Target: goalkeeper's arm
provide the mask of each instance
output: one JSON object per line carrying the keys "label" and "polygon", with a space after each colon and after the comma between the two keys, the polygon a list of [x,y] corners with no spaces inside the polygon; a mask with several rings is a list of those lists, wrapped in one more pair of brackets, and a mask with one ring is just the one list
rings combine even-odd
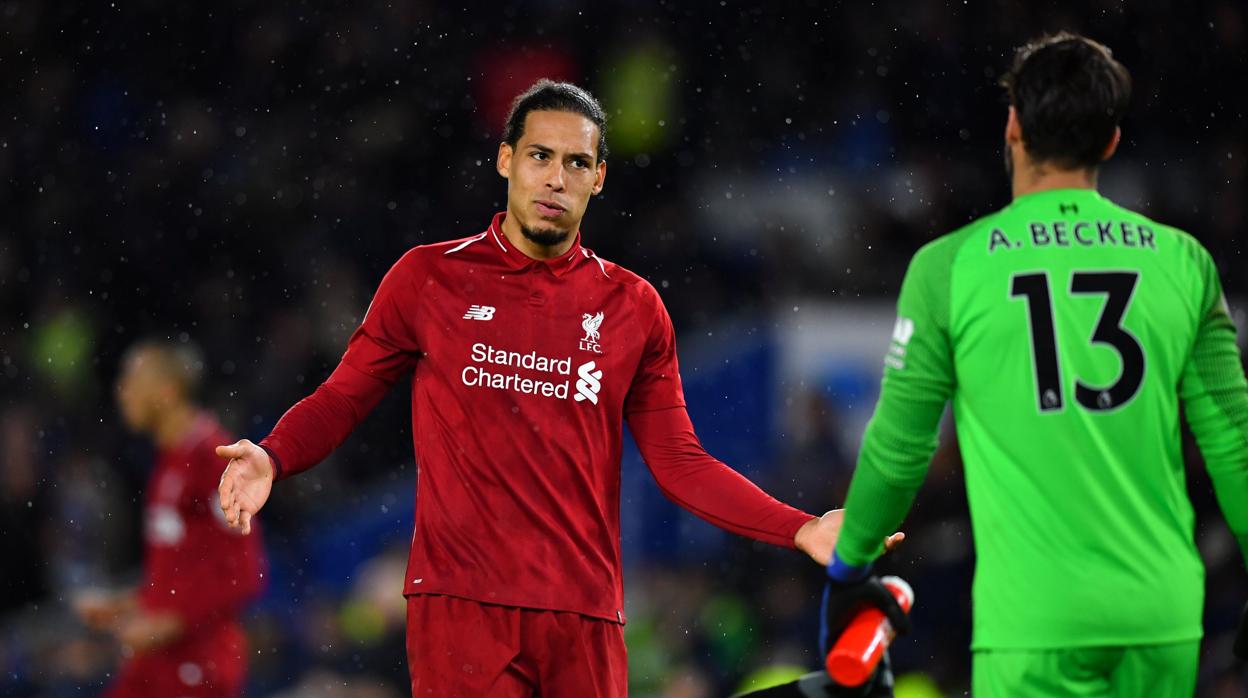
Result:
{"label": "goalkeeper's arm", "polygon": [[[1189,425],[1195,436],[1210,475],[1221,510],[1243,553],[1248,561],[1248,388],[1237,346],[1235,327],[1229,316],[1215,267],[1206,250],[1198,249],[1204,280],[1204,288],[1195,340],[1180,383],[1180,393]],[[1233,648],[1239,658],[1248,658],[1248,608],[1246,607]]]}
{"label": "goalkeeper's arm", "polygon": [[897,530],[926,474],[937,440],[939,425],[944,408],[954,389],[954,370],[949,332],[949,260],[956,250],[957,238],[945,237],[926,246],[917,253],[909,266],[898,301],[898,319],[886,361],[885,372],[877,407],[866,431],[845,505],[845,516],[834,562],[853,568],[866,566],[882,553],[884,536]]}
{"label": "goalkeeper's arm", "polygon": [[1215,267],[1205,251],[1201,248],[1205,285],[1196,337],[1181,379],[1180,394],[1190,428],[1195,436],[1210,475],[1220,507],[1243,552],[1248,560],[1248,387],[1236,343],[1236,331],[1228,313]]}

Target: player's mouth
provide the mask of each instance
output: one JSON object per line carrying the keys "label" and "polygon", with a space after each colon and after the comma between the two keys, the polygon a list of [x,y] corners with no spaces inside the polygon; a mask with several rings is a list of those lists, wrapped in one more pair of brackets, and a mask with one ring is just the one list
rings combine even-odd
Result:
{"label": "player's mouth", "polygon": [[537,210],[540,216],[544,218],[557,218],[567,211],[564,207],[553,201],[545,200],[539,200],[535,202]]}

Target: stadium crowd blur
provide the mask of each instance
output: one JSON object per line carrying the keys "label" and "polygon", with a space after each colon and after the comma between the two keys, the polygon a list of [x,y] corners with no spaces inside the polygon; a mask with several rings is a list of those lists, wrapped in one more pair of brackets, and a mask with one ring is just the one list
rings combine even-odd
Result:
{"label": "stadium crowd blur", "polygon": [[[121,429],[111,394],[120,354],[133,340],[152,335],[198,342],[208,358],[206,404],[238,435],[257,439],[332,369],[384,271],[410,246],[477,233],[505,198],[492,162],[510,97],[541,76],[572,79],[594,90],[611,116],[609,174],[605,194],[591,204],[584,228],[586,245],[652,280],[670,308],[683,347],[730,318],[765,318],[806,298],[847,304],[892,298],[910,255],[923,243],[1009,201],[999,150],[1006,109],[996,81],[1018,43],[1043,31],[1070,28],[1106,42],[1135,75],[1135,90],[1119,155],[1102,173],[1103,193],[1194,234],[1213,252],[1242,330],[1248,281],[1242,232],[1248,224],[1243,77],[1248,67],[1248,12],[1239,1],[1006,3],[504,2],[476,11],[427,3],[169,3],[152,1],[76,4],[0,1],[0,211],[0,695],[91,695],[106,679],[117,649],[75,624],[66,604],[77,590],[136,578],[140,492],[152,454]],[[267,594],[246,616],[253,650],[251,695],[404,696],[402,569],[410,525],[414,472],[405,390],[395,390],[328,463],[279,487],[263,518],[273,566]],[[814,668],[820,570],[799,555],[723,536],[665,503],[653,489],[623,502],[632,693],[678,697],[725,695],[751,677]],[[906,529],[911,536],[885,567],[911,579],[919,596],[914,633],[893,648],[904,696],[962,695],[969,681],[969,591],[973,557],[956,446],[945,443]],[[806,427],[781,425],[762,462],[738,463],[703,434],[709,448],[784,500],[817,513],[841,503],[857,443],[843,428],[837,396],[813,386],[788,396]],[[1195,450],[1189,448],[1200,548],[1210,569],[1201,696],[1248,695],[1244,667],[1231,663],[1228,633],[1245,598],[1244,564],[1222,520]],[[656,544],[647,537],[662,526],[675,533]],[[716,408],[691,404],[694,423]],[[725,384],[724,406],[740,398]]]}

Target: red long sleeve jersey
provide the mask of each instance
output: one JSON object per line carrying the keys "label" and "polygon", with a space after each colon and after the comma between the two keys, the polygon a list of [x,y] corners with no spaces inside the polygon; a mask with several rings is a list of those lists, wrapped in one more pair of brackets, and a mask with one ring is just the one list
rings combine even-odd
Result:
{"label": "red long sleeve jersey", "polygon": [[567,253],[550,261],[533,260],[512,246],[502,233],[500,212],[485,232],[469,238],[413,248],[389,270],[335,372],[311,395],[291,408],[261,444],[273,456],[280,478],[310,467],[333,451],[397,380],[412,373],[412,435],[418,469],[416,517],[404,593],[446,594],[488,603],[573,612],[623,622],[619,505],[622,422],[626,415],[644,458],[667,496],[725,529],[791,548],[796,530],[811,517],[775,501],[744,478],[706,454],[697,441],[684,408],[672,323],[656,291],[640,277],[595,255],[576,241]]}
{"label": "red long sleeve jersey", "polygon": [[237,614],[262,588],[265,561],[260,535],[244,536],[229,528],[219,507],[217,489],[223,466],[213,449],[216,445],[233,441],[210,416],[200,415],[180,445],[160,450],[145,492],[143,582],[139,591],[139,602],[146,610],[175,612],[186,626],[187,639],[235,622]]}

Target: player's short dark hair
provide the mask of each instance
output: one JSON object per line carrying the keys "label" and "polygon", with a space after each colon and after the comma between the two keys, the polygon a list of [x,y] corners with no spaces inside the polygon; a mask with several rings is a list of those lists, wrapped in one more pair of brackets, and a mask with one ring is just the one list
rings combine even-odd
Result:
{"label": "player's short dark hair", "polygon": [[1017,114],[1026,152],[1033,160],[1052,163],[1064,169],[1097,167],[1123,117],[1131,95],[1131,78],[1126,68],[1113,57],[1109,47],[1077,34],[1062,32],[1043,37],[1018,48],[1012,68],[1000,80]]}
{"label": "player's short dark hair", "polygon": [[502,142],[514,147],[522,136],[527,115],[534,111],[564,111],[579,114],[593,122],[598,127],[597,161],[605,161],[608,153],[606,138],[606,114],[596,98],[586,90],[572,83],[556,82],[542,78],[515,98],[507,117],[502,136]]}
{"label": "player's short dark hair", "polygon": [[197,397],[202,387],[205,371],[205,363],[202,352],[196,344],[184,335],[177,340],[153,337],[140,340],[131,346],[126,353],[127,360],[141,353],[146,353],[154,363],[154,367],[170,380],[177,384],[185,397],[193,399]]}

